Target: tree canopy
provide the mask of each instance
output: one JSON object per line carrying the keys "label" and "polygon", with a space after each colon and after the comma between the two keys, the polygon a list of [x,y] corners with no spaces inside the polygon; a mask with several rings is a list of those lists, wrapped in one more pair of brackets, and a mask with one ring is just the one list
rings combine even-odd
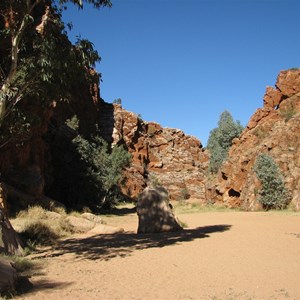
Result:
{"label": "tree canopy", "polygon": [[236,123],[231,115],[228,111],[224,111],[220,116],[218,123],[218,127],[213,129],[210,134],[208,141],[207,148],[210,152],[211,158],[210,156],[210,160],[209,171],[212,173],[217,173],[224,160],[226,159],[228,151],[232,144],[232,140],[240,135],[243,129],[243,127],[238,120]]}
{"label": "tree canopy", "polygon": [[[92,43],[85,39],[80,39],[73,45],[68,39],[65,25],[62,20],[62,12],[67,2],[72,3],[80,9],[86,4],[90,4],[97,9],[101,7],[112,5],[110,0],[5,0],[0,2],[0,36],[1,40],[0,49],[0,128],[6,121],[6,128],[11,128],[11,134],[15,133],[11,126],[17,118],[30,125],[29,121],[25,122],[26,117],[20,110],[17,104],[26,97],[41,102],[41,105],[47,105],[50,101],[69,100],[70,90],[78,81],[86,79],[87,70],[100,60],[100,56],[94,48]],[[17,125],[14,131],[18,131]]]}
{"label": "tree canopy", "polygon": [[284,182],[283,176],[281,172],[273,158],[264,153],[259,155],[254,166],[254,170],[258,178],[261,182],[262,187],[259,191],[258,201],[262,204],[263,208],[267,210],[272,209],[284,209],[288,204],[291,198],[289,193],[285,187]]}

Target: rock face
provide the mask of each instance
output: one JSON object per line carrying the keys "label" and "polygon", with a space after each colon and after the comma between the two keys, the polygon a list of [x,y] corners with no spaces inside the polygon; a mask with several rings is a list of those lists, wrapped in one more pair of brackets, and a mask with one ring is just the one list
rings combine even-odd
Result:
{"label": "rock face", "polygon": [[137,204],[137,212],[139,220],[138,233],[151,233],[170,232],[179,231],[183,229],[178,223],[169,205],[168,198],[168,194],[165,188],[160,187],[155,189],[146,188],[143,192],[139,197]]}
{"label": "rock face", "polygon": [[3,259],[0,259],[0,293],[5,292],[11,292],[15,291],[17,279],[17,273],[15,268],[13,268],[12,264],[9,262]]}
{"label": "rock face", "polygon": [[208,189],[208,197],[212,202],[219,201],[223,202],[230,207],[241,207],[247,210],[255,210],[261,208],[257,200],[257,193],[260,187],[260,183],[256,177],[253,169],[257,156],[261,153],[266,153],[272,157],[276,162],[284,175],[286,187],[292,194],[292,203],[295,208],[300,210],[300,198],[299,194],[300,184],[300,141],[299,137],[300,129],[300,69],[295,70],[281,71],[278,77],[275,88],[267,87],[264,99],[264,106],[255,112],[244,131],[239,138],[234,140],[227,159],[214,182]]}
{"label": "rock face", "polygon": [[183,131],[177,129],[165,128],[154,122],[145,122],[133,113],[125,110],[119,104],[113,104],[113,119],[112,135],[112,144],[123,144],[132,155],[132,162],[131,167],[127,169],[125,174],[126,183],[122,190],[126,195],[136,198],[150,182],[161,185],[168,189],[171,198],[176,200],[191,197],[201,199],[205,199],[205,171],[208,165],[208,155],[203,149],[199,140],[191,136],[185,135]]}

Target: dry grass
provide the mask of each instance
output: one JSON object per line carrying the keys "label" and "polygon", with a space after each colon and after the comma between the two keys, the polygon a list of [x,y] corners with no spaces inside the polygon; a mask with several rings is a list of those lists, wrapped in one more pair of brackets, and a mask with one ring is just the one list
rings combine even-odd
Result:
{"label": "dry grass", "polygon": [[66,213],[62,211],[60,213],[47,211],[42,208],[38,206],[31,207],[25,211],[21,211],[14,220],[12,220],[13,225],[16,230],[21,236],[25,241],[26,244],[30,247],[37,245],[48,245],[54,243],[58,239],[63,237],[68,236],[73,232],[73,228],[66,218]]}
{"label": "dry grass", "polygon": [[237,209],[231,209],[221,205],[213,205],[203,204],[199,202],[191,201],[179,201],[177,202],[172,202],[173,207],[175,212],[175,214],[196,213],[217,212],[226,212],[226,211],[230,212],[235,211],[240,211]]}

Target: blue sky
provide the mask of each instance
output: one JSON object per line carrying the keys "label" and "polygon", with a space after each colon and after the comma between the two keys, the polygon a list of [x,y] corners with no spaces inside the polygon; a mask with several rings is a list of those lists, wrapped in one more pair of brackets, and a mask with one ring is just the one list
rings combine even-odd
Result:
{"label": "blue sky", "polygon": [[101,96],[108,102],[121,97],[123,108],[141,115],[144,120],[157,122],[166,127],[181,128],[185,133],[198,137],[205,146],[210,130],[216,127],[220,114],[226,109],[245,126],[255,110],[263,105],[262,101],[266,86],[274,86],[279,71],[300,66],[300,0],[112,0],[113,7],[96,10],[87,5],[80,11],[71,5],[64,13],[64,21],[72,21],[73,28],[69,35],[72,41],[78,35],[91,41],[103,59],[96,69],[102,73]]}

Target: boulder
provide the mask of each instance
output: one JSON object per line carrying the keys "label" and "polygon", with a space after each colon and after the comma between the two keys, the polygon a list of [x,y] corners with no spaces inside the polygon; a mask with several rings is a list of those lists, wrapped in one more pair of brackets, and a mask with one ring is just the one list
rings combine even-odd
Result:
{"label": "boulder", "polygon": [[116,227],[103,224],[97,224],[94,228],[89,231],[88,230],[88,234],[95,234],[93,235],[100,234],[112,234],[123,233],[124,231],[124,229],[120,227]]}
{"label": "boulder", "polygon": [[169,206],[168,195],[166,189],[161,187],[154,189],[146,188],[138,198],[137,207],[137,212],[139,221],[138,228],[138,233],[150,233],[171,232],[183,230],[172,211],[170,204]]}
{"label": "boulder", "polygon": [[102,218],[99,216],[91,213],[85,212],[86,213],[82,213],[81,216],[83,218],[93,222],[96,224],[102,224],[103,222]]}
{"label": "boulder", "polygon": [[7,292],[11,292],[15,291],[17,279],[17,272],[15,268],[13,267],[11,262],[5,260],[0,258],[0,293]]}
{"label": "boulder", "polygon": [[75,232],[82,233],[88,232],[90,230],[95,227],[95,222],[82,217],[78,217],[74,216],[70,215],[72,216],[67,216],[66,220],[70,223],[73,228]]}

